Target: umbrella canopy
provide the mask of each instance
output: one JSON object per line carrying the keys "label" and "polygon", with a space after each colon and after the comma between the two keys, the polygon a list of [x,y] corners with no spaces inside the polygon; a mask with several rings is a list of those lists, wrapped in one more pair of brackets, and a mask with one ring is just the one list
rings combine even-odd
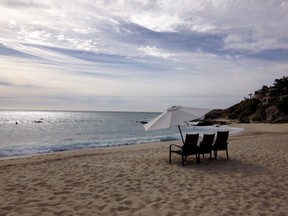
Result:
{"label": "umbrella canopy", "polygon": [[177,106],[173,106],[169,108],[164,112],[157,117],[153,119],[146,124],[145,123],[144,127],[146,131],[151,130],[163,129],[172,127],[173,126],[178,126],[181,136],[183,142],[183,138],[181,130],[179,125],[184,123],[185,122],[189,121],[203,118],[205,114],[212,110],[211,109],[197,108],[187,107]]}

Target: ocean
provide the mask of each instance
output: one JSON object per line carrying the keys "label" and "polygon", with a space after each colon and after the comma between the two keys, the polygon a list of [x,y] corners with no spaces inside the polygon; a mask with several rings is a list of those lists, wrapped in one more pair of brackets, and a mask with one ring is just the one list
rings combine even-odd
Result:
{"label": "ocean", "polygon": [[[145,131],[141,121],[149,121],[161,113],[149,112],[101,112],[97,111],[93,112],[79,111],[72,112],[68,111],[0,111],[0,158],[40,154],[47,153],[88,148],[95,148],[148,143],[165,141],[180,140],[181,138],[177,127],[166,129],[151,131]],[[219,130],[229,130],[231,134],[240,132],[242,128],[233,128],[226,126],[204,126],[202,127],[190,125],[183,125],[181,127],[184,137],[186,133],[200,133],[200,136],[206,133],[215,133]]]}

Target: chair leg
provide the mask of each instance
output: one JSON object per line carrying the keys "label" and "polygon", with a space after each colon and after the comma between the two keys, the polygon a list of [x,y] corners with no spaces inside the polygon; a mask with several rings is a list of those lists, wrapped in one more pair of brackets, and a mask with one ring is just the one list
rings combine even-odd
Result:
{"label": "chair leg", "polygon": [[226,149],[226,153],[227,159],[229,159],[228,150],[229,149]]}
{"label": "chair leg", "polygon": [[171,147],[170,145],[169,154],[169,164],[171,164]]}
{"label": "chair leg", "polygon": [[217,150],[214,150],[214,157],[216,161],[217,159]]}
{"label": "chair leg", "polygon": [[210,150],[210,161],[212,161],[212,152]]}
{"label": "chair leg", "polygon": [[185,159],[186,157],[182,155],[182,165],[185,166]]}

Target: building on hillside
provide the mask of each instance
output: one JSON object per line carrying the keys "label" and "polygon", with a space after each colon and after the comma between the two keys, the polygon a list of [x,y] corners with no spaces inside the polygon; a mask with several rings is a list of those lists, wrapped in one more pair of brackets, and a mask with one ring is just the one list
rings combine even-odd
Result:
{"label": "building on hillside", "polygon": [[265,105],[269,104],[269,103],[277,98],[279,98],[281,96],[282,99],[282,96],[280,95],[279,94],[278,88],[274,87],[266,87],[266,86],[261,89],[256,91],[255,91],[254,95],[254,99],[259,100],[261,103],[261,105]]}

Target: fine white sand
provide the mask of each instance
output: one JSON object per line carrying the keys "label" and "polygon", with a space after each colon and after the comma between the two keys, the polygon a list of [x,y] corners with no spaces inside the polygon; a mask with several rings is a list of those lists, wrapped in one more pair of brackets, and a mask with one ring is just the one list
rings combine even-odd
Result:
{"label": "fine white sand", "polygon": [[207,155],[199,164],[195,164],[195,157],[188,157],[187,166],[182,167],[180,155],[173,155],[171,166],[168,162],[168,147],[170,142],[112,148],[107,148],[58,153],[40,156],[5,160],[0,160],[0,216],[29,215],[106,215],[135,215],[139,216],[144,215],[215,215],[287,215],[288,211],[288,165],[288,124],[241,124],[235,126],[246,128],[243,134],[229,137],[229,152],[230,160],[226,160],[225,151],[218,153],[218,160],[209,161]]}

